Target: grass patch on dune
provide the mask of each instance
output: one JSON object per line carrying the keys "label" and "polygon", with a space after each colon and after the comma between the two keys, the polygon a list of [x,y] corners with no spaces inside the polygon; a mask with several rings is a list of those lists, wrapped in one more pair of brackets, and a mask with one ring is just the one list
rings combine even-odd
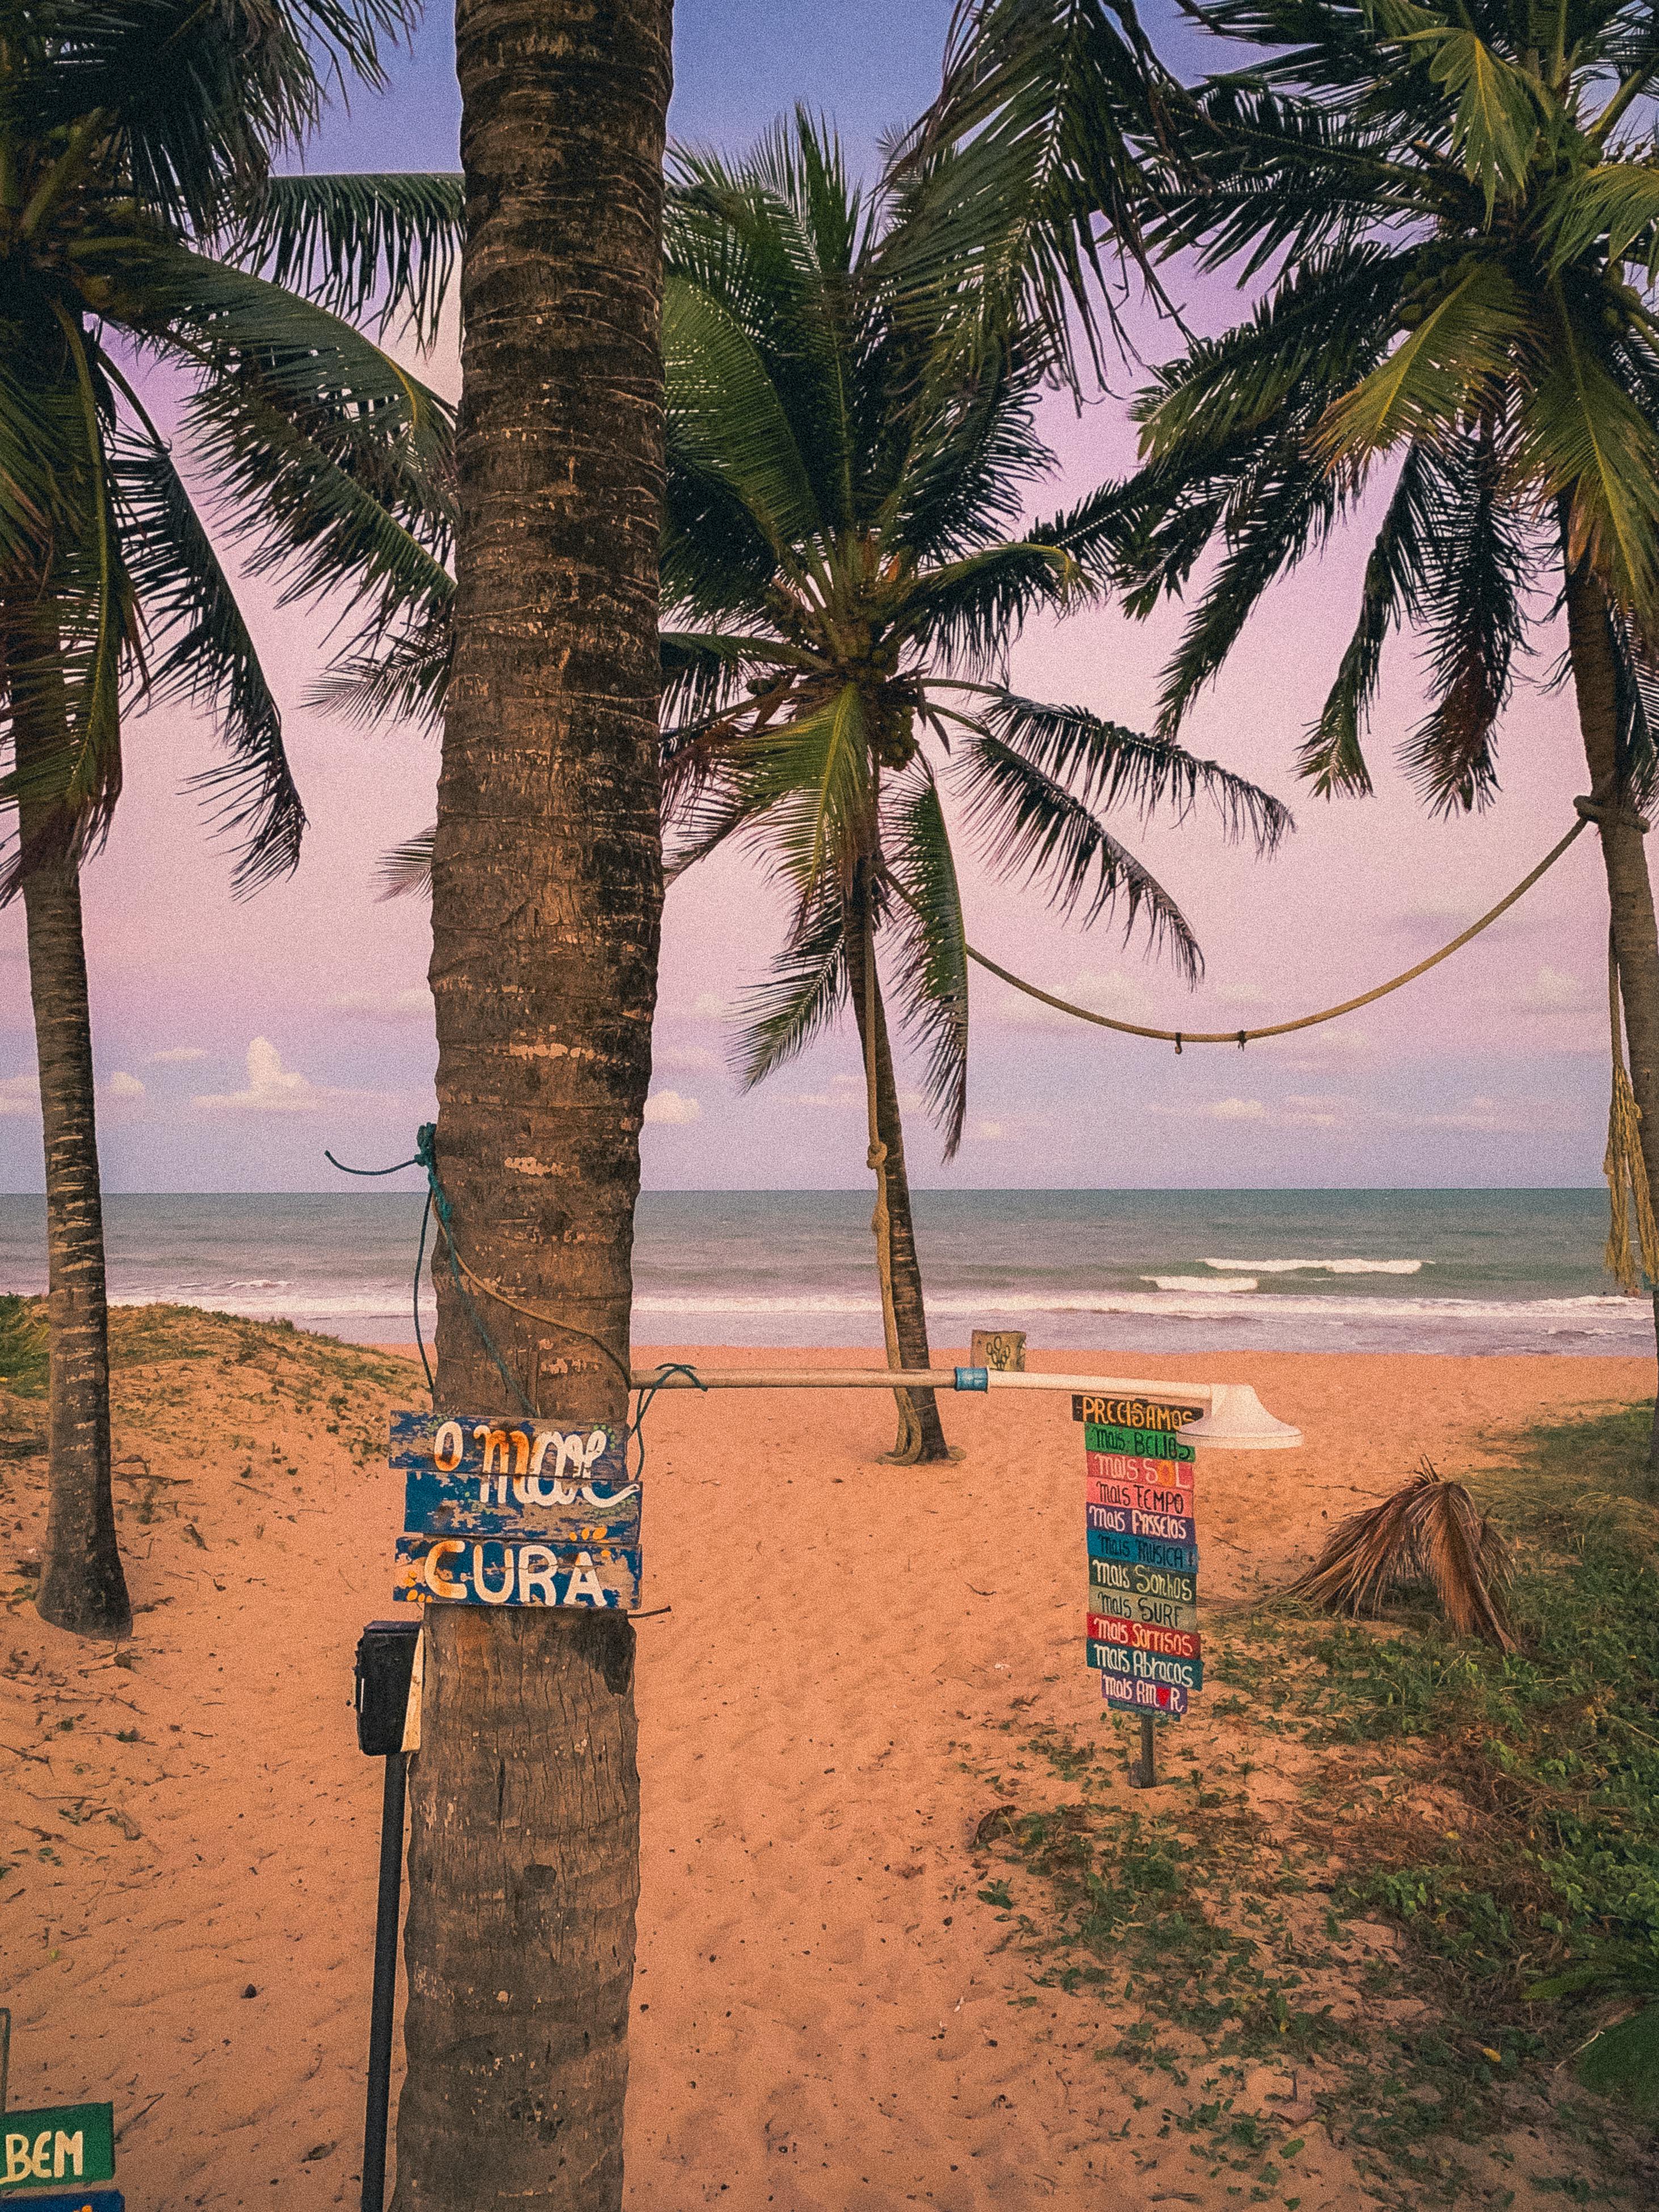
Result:
{"label": "grass patch on dune", "polygon": [[[1510,2199],[1501,2174],[1520,2160],[1532,2188],[1579,2202],[1647,2202],[1656,2167],[1638,2084],[1650,2027],[1642,2007],[1659,1992],[1659,1518],[1643,1468],[1647,1407],[1525,1432],[1502,1468],[1467,1480],[1517,1549],[1516,1654],[1454,1643],[1410,1593],[1383,1622],[1350,1626],[1281,1604],[1210,1626],[1214,1686],[1205,1703],[1229,1727],[1200,1761],[1191,1731],[1159,1731],[1165,1788],[1134,1796],[1124,1788],[1124,1735],[1094,1741],[1010,1719],[1008,1755],[963,1762],[1012,1802],[981,1828],[981,1899],[997,1908],[1036,1987],[1094,1997],[1120,2026],[1096,2055],[1144,2069],[1166,2133],[1249,2202],[1297,2203],[1293,2167],[1314,2125],[1347,2149],[1378,2201],[1414,2207]],[[1626,2061],[1587,2064],[1579,2080],[1574,2057],[1598,2030],[1628,2016]],[[1249,1778],[1267,1764],[1291,1782],[1266,1819]]]}

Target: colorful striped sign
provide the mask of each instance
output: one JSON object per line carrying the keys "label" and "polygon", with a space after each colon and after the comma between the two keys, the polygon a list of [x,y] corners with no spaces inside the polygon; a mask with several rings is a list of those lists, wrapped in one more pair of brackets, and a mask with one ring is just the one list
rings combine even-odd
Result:
{"label": "colorful striped sign", "polygon": [[1091,1483],[1085,1509],[1088,1527],[1099,1525],[1093,1516],[1107,1511],[1124,1511],[1191,1518],[1194,1510],[1194,1492],[1189,1488],[1125,1482]]}
{"label": "colorful striped sign", "polygon": [[1197,1555],[1198,1525],[1190,1513],[1138,1513],[1131,1507],[1107,1505],[1087,1505],[1083,1510],[1088,1516],[1089,1551],[1091,1559],[1106,1559],[1111,1555],[1099,1548],[1109,1539],[1145,1536],[1158,1543],[1182,1545]]}
{"label": "colorful striped sign", "polygon": [[1199,1621],[1198,1607],[1157,1598],[1131,1596],[1089,1585],[1085,1593],[1085,1603],[1090,1610],[1126,1620],[1167,1629],[1195,1630]]}
{"label": "colorful striped sign", "polygon": [[1122,1593],[1169,1599],[1188,1605],[1196,1602],[1197,1588],[1195,1573],[1178,1571],[1117,1561],[1096,1559],[1090,1564],[1090,1583]]}
{"label": "colorful striped sign", "polygon": [[1091,1640],[1129,1650],[1154,1652],[1173,1658],[1195,1660],[1201,1657],[1201,1638],[1195,1632],[1152,1626],[1091,1610],[1086,1618],[1086,1632]]}
{"label": "colorful striped sign", "polygon": [[1180,1687],[1189,1692],[1201,1689],[1203,1679],[1202,1659],[1184,1659],[1121,1648],[1115,1644],[1091,1638],[1085,1644],[1089,1666],[1138,1680]]}
{"label": "colorful striped sign", "polygon": [[493,1605],[580,1607],[632,1611],[639,1608],[641,1562],[639,1550],[491,1540],[473,1540],[409,1531],[397,1538],[394,1601],[407,1603],[446,1602]]}
{"label": "colorful striped sign", "polygon": [[1146,1400],[1138,1396],[1078,1393],[1073,1395],[1073,1419],[1077,1422],[1097,1425],[1122,1426],[1157,1432],[1176,1431],[1201,1418],[1203,1407],[1194,1405],[1175,1404]]}
{"label": "colorful striped sign", "polygon": [[1110,1673],[1101,1674],[1103,1697],[1106,1702],[1120,1708],[1164,1714],[1170,1717],[1181,1717],[1188,1711],[1188,1692],[1177,1686],[1137,1681]]}
{"label": "colorful striped sign", "polygon": [[[1196,1544],[1189,1539],[1172,1541],[1158,1536],[1133,1531],[1132,1526],[1090,1530],[1087,1540],[1090,1557],[1176,1569],[1197,1569],[1199,1553]],[[1114,1516],[1130,1524],[1139,1516]],[[1190,1529],[1191,1524],[1183,1521],[1176,1525]]]}
{"label": "colorful striped sign", "polygon": [[1177,1436],[1144,1429],[1091,1424],[1085,1426],[1085,1449],[1090,1452],[1131,1455],[1184,1464],[1190,1464],[1195,1458],[1194,1448],[1181,1440]]}

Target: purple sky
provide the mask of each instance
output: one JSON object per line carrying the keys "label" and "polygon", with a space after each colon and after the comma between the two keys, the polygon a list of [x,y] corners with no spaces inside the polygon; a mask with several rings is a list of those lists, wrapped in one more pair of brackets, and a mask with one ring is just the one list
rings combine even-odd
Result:
{"label": "purple sky", "polygon": [[[375,901],[376,857],[432,817],[436,746],[392,727],[366,737],[304,711],[324,623],[248,598],[313,825],[296,877],[240,905],[182,779],[211,758],[209,732],[173,714],[129,726],[127,787],[107,852],[87,872],[86,897],[106,1178],[113,1190],[314,1189],[337,1186],[321,1149],[368,1165],[401,1157],[433,1108],[425,907]],[[1571,1184],[1597,1179],[1606,1114],[1605,903],[1598,854],[1585,838],[1512,915],[1430,979],[1340,1024],[1247,1050],[1157,1047],[1070,1024],[975,975],[970,1133],[950,1168],[918,1115],[908,1139],[914,1180],[962,1187]],[[1370,746],[1378,795],[1325,806],[1295,786],[1291,763],[1352,623],[1365,543],[1358,533],[1276,592],[1189,726],[1188,740],[1289,799],[1300,827],[1271,866],[1223,845],[1201,812],[1183,829],[1120,827],[1188,912],[1209,959],[1196,994],[1105,921],[1087,933],[1060,925],[1039,901],[968,876],[973,940],[1040,984],[1132,1019],[1210,1029],[1279,1020],[1357,993],[1421,957],[1504,893],[1567,827],[1584,774],[1570,696],[1523,687],[1504,730],[1502,797],[1485,817],[1433,823],[1389,763],[1421,708],[1412,643],[1393,648]],[[739,861],[718,859],[676,887],[668,899],[647,1180],[658,1188],[854,1185],[866,1182],[857,1047],[837,1035],[745,1098],[726,1076],[723,1011],[760,969],[776,933],[765,892]],[[832,112],[859,159],[930,96],[950,2],[680,0],[676,132],[740,145],[800,95]],[[1145,726],[1179,614],[1139,627],[1110,611],[1034,629],[1015,651],[1016,686]],[[312,167],[454,167],[457,111],[446,17],[434,15],[387,94],[331,123]],[[38,1190],[41,1171],[21,910],[0,914],[0,1188]],[[1058,507],[1133,457],[1121,404],[1106,398],[1078,416],[1056,401],[1048,426],[1064,466],[1041,507]],[[1212,287],[1194,313],[1212,328],[1229,318],[1232,300]],[[1180,62],[1194,49],[1158,32],[1163,52]],[[1547,641],[1531,671],[1547,675],[1557,647]],[[1174,349],[1147,324],[1148,356]],[[450,359],[427,372],[453,388]]]}

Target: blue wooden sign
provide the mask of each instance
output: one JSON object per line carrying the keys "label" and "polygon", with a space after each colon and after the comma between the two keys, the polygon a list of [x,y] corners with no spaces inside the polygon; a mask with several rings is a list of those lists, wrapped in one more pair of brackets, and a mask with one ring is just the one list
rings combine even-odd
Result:
{"label": "blue wooden sign", "polygon": [[1203,1664],[1201,1658],[1187,1659],[1126,1649],[1117,1644],[1090,1638],[1086,1643],[1089,1666],[1133,1680],[1179,1687],[1189,1692],[1202,1688]]}
{"label": "blue wooden sign", "polygon": [[1089,1539],[1090,1554],[1092,1559],[1108,1560],[1182,1571],[1195,1571],[1200,1555],[1195,1544],[1170,1542],[1164,1540],[1115,1531],[1091,1531]]}
{"label": "blue wooden sign", "polygon": [[406,1532],[397,1539],[394,1601],[407,1603],[445,1602],[483,1605],[582,1607],[597,1609],[638,1610],[642,1561],[638,1549],[459,1537],[426,1532]]}
{"label": "blue wooden sign", "polygon": [[124,2195],[118,2190],[100,2188],[70,2192],[55,2191],[13,2199],[25,2212],[125,2212]]}
{"label": "blue wooden sign", "polygon": [[614,1425],[593,1424],[567,1431],[545,1423],[397,1412],[391,1416],[391,1462],[405,1472],[405,1530],[455,1535],[493,1536],[629,1548],[638,1545],[641,1522],[641,1486],[629,1478],[625,1460],[626,1431]]}

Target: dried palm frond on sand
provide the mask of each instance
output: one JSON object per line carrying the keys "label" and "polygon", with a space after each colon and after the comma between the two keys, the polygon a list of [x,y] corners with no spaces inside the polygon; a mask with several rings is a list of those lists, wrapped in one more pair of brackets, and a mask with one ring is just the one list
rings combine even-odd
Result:
{"label": "dried palm frond on sand", "polygon": [[1291,1589],[1328,1611],[1355,1617],[1376,1611],[1391,1589],[1425,1578],[1434,1589],[1448,1626],[1457,1635],[1480,1638],[1506,1651],[1516,1649],[1506,1607],[1513,1567],[1509,1547],[1490,1520],[1479,1514],[1465,1486],[1443,1479],[1425,1458],[1416,1477],[1376,1506],[1348,1516],[1337,1527],[1316,1563]]}

